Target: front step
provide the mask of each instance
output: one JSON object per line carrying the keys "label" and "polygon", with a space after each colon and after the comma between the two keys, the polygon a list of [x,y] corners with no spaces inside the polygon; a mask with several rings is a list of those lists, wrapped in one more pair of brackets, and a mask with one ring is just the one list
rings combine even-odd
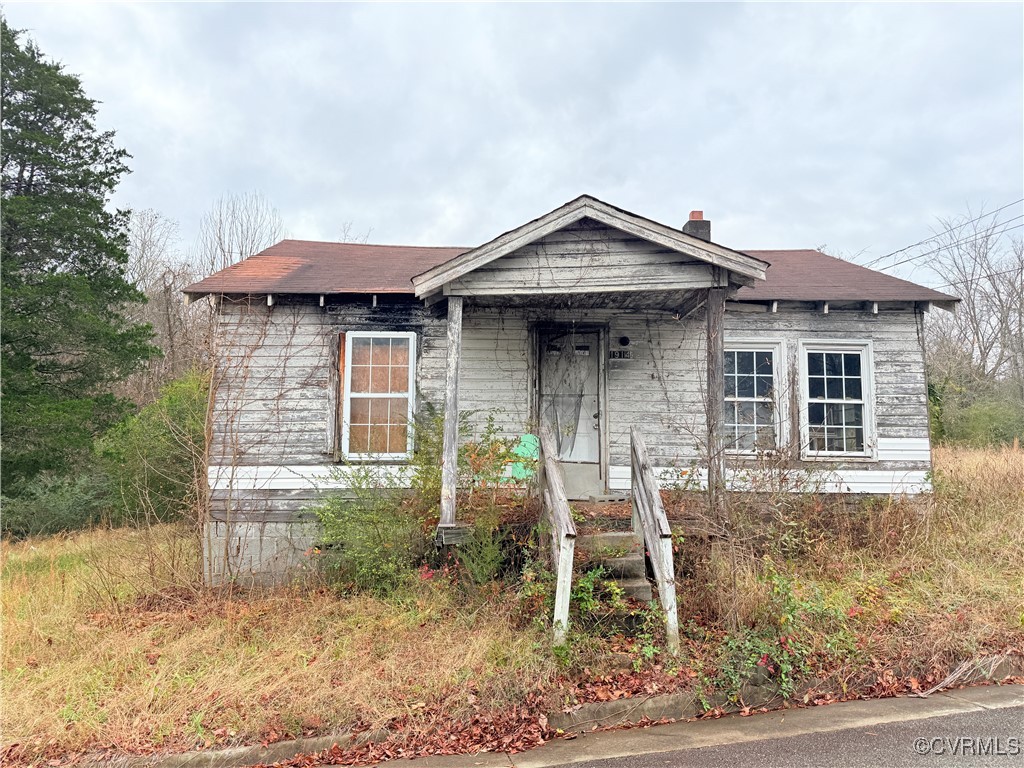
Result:
{"label": "front step", "polygon": [[609,575],[623,591],[626,596],[642,602],[648,602],[653,599],[652,588],[646,577],[646,568],[642,546],[636,535],[631,532],[603,532],[578,536],[576,546],[586,552],[594,562],[605,567]]}
{"label": "front step", "polygon": [[589,534],[582,534],[576,537],[576,546],[598,557],[610,551],[629,553],[640,551],[640,540],[633,532],[598,532]]}
{"label": "front step", "polygon": [[649,602],[653,599],[653,592],[650,582],[644,577],[640,578],[618,579],[614,580],[622,590],[626,597],[630,597],[644,603]]}

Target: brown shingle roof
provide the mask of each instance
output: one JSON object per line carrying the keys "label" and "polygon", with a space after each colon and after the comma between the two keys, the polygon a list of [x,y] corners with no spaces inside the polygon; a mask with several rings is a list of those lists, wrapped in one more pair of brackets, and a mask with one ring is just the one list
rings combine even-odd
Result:
{"label": "brown shingle roof", "polygon": [[748,250],[743,252],[768,262],[767,280],[739,289],[736,299],[740,301],[783,300],[812,301],[958,301],[956,297],[813,250]]}
{"label": "brown shingle roof", "polygon": [[[298,294],[376,293],[414,294],[412,277],[466,252],[469,248],[374,245],[285,240],[265,250],[186,288],[188,294],[224,293],[229,294],[291,293]],[[749,250],[742,252],[768,262],[767,279],[739,290],[736,299],[743,301],[778,300],[829,301],[956,301],[955,297],[812,250]]]}
{"label": "brown shingle roof", "polygon": [[413,293],[411,277],[459,255],[469,249],[430,247],[374,245],[293,240],[285,240],[265,250],[187,287],[184,293],[195,294],[220,293],[236,294],[261,293],[324,294],[341,293]]}

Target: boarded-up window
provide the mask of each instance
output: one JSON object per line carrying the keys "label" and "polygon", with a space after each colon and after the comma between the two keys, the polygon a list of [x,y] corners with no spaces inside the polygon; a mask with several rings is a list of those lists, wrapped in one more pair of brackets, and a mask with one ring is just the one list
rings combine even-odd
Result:
{"label": "boarded-up window", "polygon": [[347,458],[367,458],[406,459],[412,448],[412,415],[414,410],[415,372],[415,333],[349,332],[345,340],[345,394],[342,437],[343,452]]}

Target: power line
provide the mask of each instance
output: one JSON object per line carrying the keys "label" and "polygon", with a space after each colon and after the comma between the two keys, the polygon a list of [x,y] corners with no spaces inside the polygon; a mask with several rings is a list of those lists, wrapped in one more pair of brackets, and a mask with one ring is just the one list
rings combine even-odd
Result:
{"label": "power line", "polygon": [[906,251],[910,249],[923,244],[968,225],[993,215],[1001,211],[1018,204],[1024,202],[1024,198],[1018,200],[1005,205],[990,212],[982,214],[975,218],[958,224],[944,231],[875,259],[863,266],[870,268],[872,266],[890,257]]}
{"label": "power line", "polygon": [[935,287],[935,289],[953,287],[962,282],[965,283],[972,279],[976,280],[986,278],[991,278],[1020,272],[1024,272],[1024,267],[1016,267],[1011,269],[990,273],[985,273],[978,275],[976,275],[962,281],[954,281],[941,284]]}
{"label": "power line", "polygon": [[[940,246],[932,250],[917,254],[887,266],[886,269],[891,269],[927,256],[955,247],[976,241],[988,236],[990,233],[978,233],[958,241]],[[1007,227],[1001,230],[999,234],[1004,234],[1024,227],[1024,223],[1011,227]],[[1024,218],[1023,214],[1006,221],[1005,224]]]}

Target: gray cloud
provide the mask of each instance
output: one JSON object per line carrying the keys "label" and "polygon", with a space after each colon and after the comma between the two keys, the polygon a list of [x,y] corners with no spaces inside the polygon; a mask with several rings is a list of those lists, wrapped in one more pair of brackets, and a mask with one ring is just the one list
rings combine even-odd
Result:
{"label": "gray cloud", "polygon": [[229,191],[261,190],[281,211],[290,237],[334,239],[348,220],[376,242],[474,245],[586,192],[669,224],[681,224],[690,208],[703,208],[714,223],[715,239],[733,247],[828,247],[870,259],[922,239],[940,216],[963,214],[968,206],[993,208],[1023,197],[1024,12],[1019,4],[826,4],[540,5],[60,4],[7,5],[8,22],[31,32],[45,52],[82,76],[89,95],[102,101],[100,118],[133,154],[133,174],[118,191],[118,205],[157,209],[179,221],[187,238],[212,200]]}

